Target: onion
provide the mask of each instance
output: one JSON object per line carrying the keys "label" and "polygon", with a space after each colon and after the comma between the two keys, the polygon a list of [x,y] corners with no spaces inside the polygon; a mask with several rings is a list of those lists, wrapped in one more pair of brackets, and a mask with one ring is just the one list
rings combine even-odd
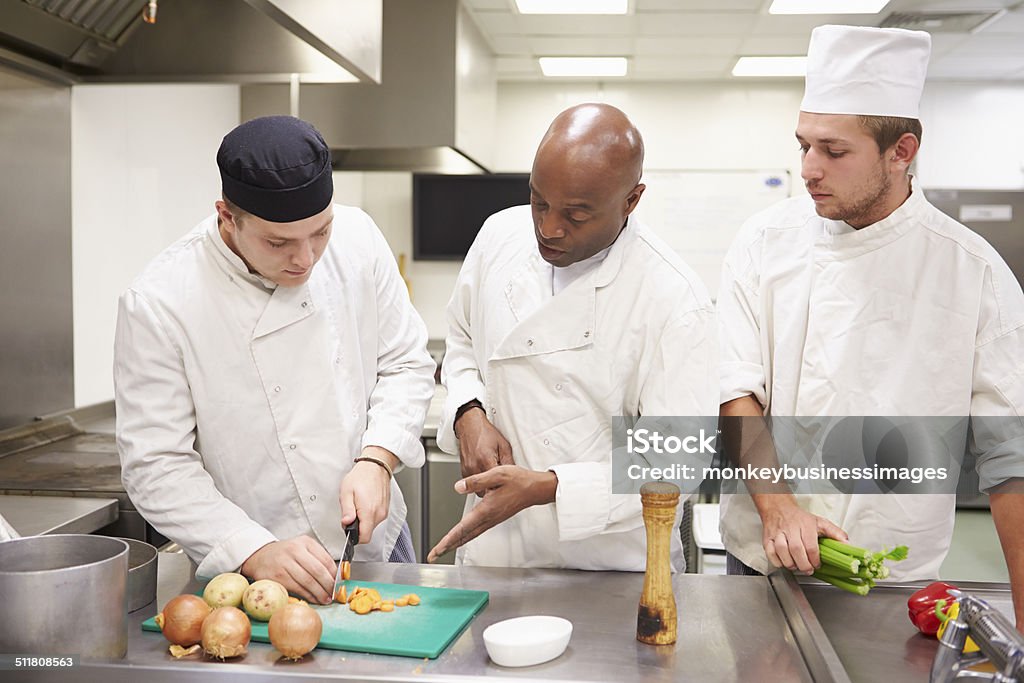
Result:
{"label": "onion", "polygon": [[270,641],[279,652],[287,658],[297,660],[315,648],[319,642],[322,632],[322,620],[316,610],[304,604],[289,604],[277,610],[270,619],[268,629]]}
{"label": "onion", "polygon": [[207,585],[203,593],[203,599],[213,608],[227,606],[239,607],[242,603],[242,597],[249,584],[248,579],[239,573],[222,573],[212,579]]}
{"label": "onion", "polygon": [[251,625],[247,616],[240,609],[233,607],[221,607],[213,610],[202,624],[202,643],[203,649],[208,655],[222,659],[239,656],[245,653],[251,636]]}
{"label": "onion", "polygon": [[242,601],[246,613],[255,620],[268,621],[272,616],[274,612],[288,603],[288,594],[285,588],[276,581],[264,579],[253,583],[243,593]]}
{"label": "onion", "polygon": [[184,594],[170,600],[155,620],[165,637],[170,643],[184,647],[188,647],[200,642],[201,638],[201,627],[211,610],[209,605],[196,595]]}

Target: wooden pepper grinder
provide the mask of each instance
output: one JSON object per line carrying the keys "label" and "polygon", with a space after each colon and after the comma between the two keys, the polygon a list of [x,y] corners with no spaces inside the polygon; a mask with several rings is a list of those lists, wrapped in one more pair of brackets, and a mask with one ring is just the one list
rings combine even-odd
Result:
{"label": "wooden pepper grinder", "polygon": [[646,570],[642,595],[639,604],[637,626],[637,640],[648,644],[663,645],[675,643],[677,635],[677,613],[671,577],[670,554],[671,537],[675,530],[675,512],[681,492],[676,485],[666,482],[648,482],[641,486],[641,497],[647,540]]}

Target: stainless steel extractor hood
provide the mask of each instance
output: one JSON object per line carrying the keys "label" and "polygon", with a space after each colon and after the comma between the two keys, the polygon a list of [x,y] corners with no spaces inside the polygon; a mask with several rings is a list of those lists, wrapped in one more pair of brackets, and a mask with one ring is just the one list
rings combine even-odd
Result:
{"label": "stainless steel extractor hood", "polygon": [[487,42],[459,0],[384,0],[381,84],[300,84],[296,87],[256,84],[242,86],[241,107],[243,120],[263,115],[292,113],[313,122],[332,148],[335,170],[470,173],[487,172],[494,154],[493,131],[496,114],[497,86],[495,58]]}
{"label": "stainless steel extractor hood", "polygon": [[254,82],[288,82],[297,74],[300,79],[328,82],[380,82],[381,69],[382,0],[158,0],[155,24],[144,23],[141,17],[151,0],[3,0],[0,4],[0,61],[21,70],[64,74],[70,82],[195,82],[199,81]]}

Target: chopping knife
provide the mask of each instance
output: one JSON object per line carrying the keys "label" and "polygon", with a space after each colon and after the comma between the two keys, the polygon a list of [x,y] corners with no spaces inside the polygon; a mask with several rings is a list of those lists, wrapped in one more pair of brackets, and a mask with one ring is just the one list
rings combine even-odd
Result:
{"label": "chopping knife", "polygon": [[358,543],[359,533],[359,521],[357,517],[352,523],[343,527],[345,535],[345,544],[341,558],[339,558],[335,580],[331,596],[332,601],[336,596],[342,580],[342,570],[344,562],[351,561],[354,554],[354,546]]}

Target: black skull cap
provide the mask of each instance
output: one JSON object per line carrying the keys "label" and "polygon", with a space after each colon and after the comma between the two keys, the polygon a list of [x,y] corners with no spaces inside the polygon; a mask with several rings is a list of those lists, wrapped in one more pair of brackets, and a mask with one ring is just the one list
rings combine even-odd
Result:
{"label": "black skull cap", "polygon": [[240,208],[262,219],[277,223],[295,222],[317,214],[327,208],[333,197],[333,184],[330,151],[321,134],[309,123],[291,116],[269,116],[253,119],[241,124],[224,137],[217,154],[217,161],[221,176],[223,196]]}

